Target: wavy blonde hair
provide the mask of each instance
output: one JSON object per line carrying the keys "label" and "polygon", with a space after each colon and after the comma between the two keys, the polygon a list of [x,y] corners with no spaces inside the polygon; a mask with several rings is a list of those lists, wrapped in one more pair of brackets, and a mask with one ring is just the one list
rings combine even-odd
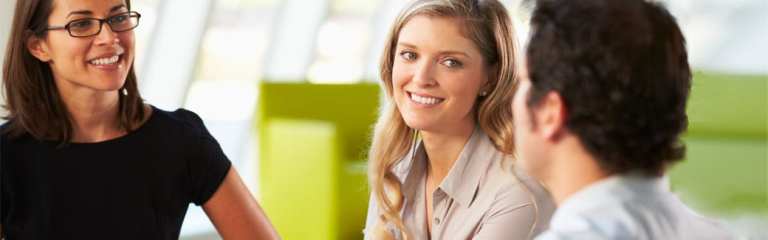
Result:
{"label": "wavy blonde hair", "polygon": [[414,16],[423,15],[434,17],[445,17],[456,18],[461,22],[464,36],[471,40],[480,51],[488,70],[493,70],[495,76],[488,81],[489,90],[486,96],[479,97],[475,105],[475,114],[477,123],[488,136],[499,151],[511,155],[514,151],[514,145],[511,141],[513,131],[511,103],[516,85],[516,72],[514,59],[517,55],[517,47],[512,22],[504,6],[496,0],[418,0],[413,2],[400,13],[390,30],[380,63],[380,76],[386,92],[386,100],[374,130],[372,144],[369,154],[369,181],[379,212],[379,221],[373,232],[374,239],[392,239],[396,237],[387,229],[389,224],[394,225],[400,233],[403,239],[408,239],[410,235],[399,214],[403,206],[403,198],[400,181],[393,171],[394,167],[406,156],[417,136],[416,131],[407,126],[392,98],[393,94],[392,71],[400,29]]}

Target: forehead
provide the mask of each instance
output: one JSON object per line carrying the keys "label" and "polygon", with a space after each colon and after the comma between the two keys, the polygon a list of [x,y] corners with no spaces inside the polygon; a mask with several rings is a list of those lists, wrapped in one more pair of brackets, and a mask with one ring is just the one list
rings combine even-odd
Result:
{"label": "forehead", "polygon": [[87,16],[89,15],[96,16],[103,16],[108,14],[118,8],[123,9],[127,9],[127,3],[123,0],[53,0],[51,17]]}
{"label": "forehead", "polygon": [[473,50],[479,54],[473,41],[467,38],[462,30],[463,28],[463,23],[459,18],[447,17],[439,17],[423,15],[417,15],[407,21],[400,31],[398,42],[405,42],[423,47],[427,47],[435,49],[444,49]]}

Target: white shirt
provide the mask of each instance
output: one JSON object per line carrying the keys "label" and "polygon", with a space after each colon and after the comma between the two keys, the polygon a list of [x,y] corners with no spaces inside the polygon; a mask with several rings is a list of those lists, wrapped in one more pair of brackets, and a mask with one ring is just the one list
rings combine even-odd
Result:
{"label": "white shirt", "polygon": [[731,239],[735,238],[718,223],[698,215],[681,202],[674,194],[668,191],[661,178],[649,177],[629,174],[627,175],[613,176],[595,183],[576,193],[562,203],[556,211],[550,223],[550,229],[537,237],[536,240],[593,239],[662,239],[666,240],[687,239]]}

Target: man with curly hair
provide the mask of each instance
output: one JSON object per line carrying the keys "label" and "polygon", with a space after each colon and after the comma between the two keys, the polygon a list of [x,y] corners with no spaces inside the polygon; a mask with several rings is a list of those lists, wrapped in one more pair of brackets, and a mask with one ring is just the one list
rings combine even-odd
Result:
{"label": "man with curly hair", "polygon": [[513,105],[516,129],[514,139],[518,154],[518,164],[548,187],[559,207],[553,217],[548,231],[540,235],[538,239],[731,239],[730,234],[718,223],[695,214],[667,189],[662,179],[666,170],[684,157],[685,148],[679,137],[687,128],[686,104],[691,84],[691,71],[688,63],[684,37],[673,16],[658,4],[641,0],[542,0],[537,3],[531,20],[532,29],[526,59]]}

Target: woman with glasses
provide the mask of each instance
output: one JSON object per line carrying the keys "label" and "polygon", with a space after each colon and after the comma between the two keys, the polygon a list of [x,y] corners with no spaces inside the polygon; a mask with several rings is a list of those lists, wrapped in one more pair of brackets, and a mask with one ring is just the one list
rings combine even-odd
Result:
{"label": "woman with glasses", "polygon": [[0,236],[9,239],[178,239],[183,219],[190,203],[201,205],[224,239],[276,239],[277,234],[217,143],[196,114],[182,109],[171,112],[161,110],[144,103],[139,94],[133,64],[135,56],[135,38],[132,30],[138,26],[141,15],[131,10],[129,0],[18,0],[16,6],[3,71],[6,122],[0,129],[0,185],[1,191]]}

